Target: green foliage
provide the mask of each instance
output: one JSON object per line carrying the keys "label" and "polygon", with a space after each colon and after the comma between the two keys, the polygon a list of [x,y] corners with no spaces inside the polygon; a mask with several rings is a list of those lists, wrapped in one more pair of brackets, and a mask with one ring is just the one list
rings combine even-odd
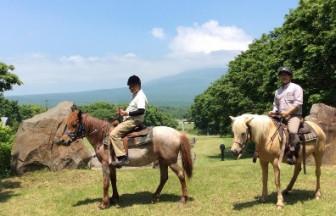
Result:
{"label": "green foliage", "polygon": [[8,121],[7,124],[11,126],[15,129],[17,128],[19,124],[22,120],[22,118],[20,114],[20,108],[17,102],[16,101],[12,101],[5,98],[1,95],[0,96],[0,116],[3,116],[8,117]]}
{"label": "green foliage", "polygon": [[117,111],[117,106],[113,104],[105,102],[96,102],[96,103],[85,105],[84,105],[80,107],[83,112],[86,112],[95,117],[101,119],[108,120],[113,118],[117,118],[116,109]]}
{"label": "green foliage", "polygon": [[10,170],[11,147],[14,137],[14,133],[12,129],[10,127],[4,126],[3,127],[0,123],[0,177],[6,176],[9,174]]}
{"label": "green foliage", "polygon": [[14,70],[14,66],[5,64],[0,62],[0,93],[1,95],[4,91],[12,89],[13,85],[21,85],[22,83],[16,75],[10,72]]}
{"label": "green foliage", "polygon": [[19,106],[19,112],[22,120],[28,119],[38,114],[47,111],[42,106],[34,104],[24,104]]}
{"label": "green foliage", "polygon": [[[80,107],[83,112],[86,112],[95,117],[106,120],[118,118],[117,114],[116,113],[118,107],[124,108],[126,106],[124,105],[115,105],[110,103],[104,102],[99,102],[95,103],[86,105]],[[163,125],[176,128],[178,124],[176,120],[172,118],[169,114],[153,106],[149,106],[146,111],[145,120],[145,124],[149,126],[154,126]]]}
{"label": "green foliage", "polygon": [[190,118],[189,107],[185,106],[174,106],[176,107],[168,106],[159,106],[158,109],[162,111],[167,113],[173,117],[177,119],[188,119]]}
{"label": "green foliage", "polygon": [[166,126],[175,128],[178,126],[178,122],[167,113],[161,111],[157,108],[153,106],[149,106],[147,110],[146,109],[145,121],[145,125],[152,126]]}
{"label": "green foliage", "polygon": [[282,27],[275,29],[268,34],[262,35],[260,39],[256,40],[250,45],[248,50],[242,53],[229,63],[228,73],[214,83],[203,93],[195,98],[191,113],[196,126],[201,132],[219,133],[221,134],[228,133],[230,129],[230,123],[229,115],[237,115],[249,112],[261,114],[271,109],[275,90],[279,87],[276,70],[283,65],[291,67],[294,72],[294,81],[304,88],[304,114],[307,114],[313,103],[321,102],[336,106],[336,0],[301,0],[298,8],[289,13]]}

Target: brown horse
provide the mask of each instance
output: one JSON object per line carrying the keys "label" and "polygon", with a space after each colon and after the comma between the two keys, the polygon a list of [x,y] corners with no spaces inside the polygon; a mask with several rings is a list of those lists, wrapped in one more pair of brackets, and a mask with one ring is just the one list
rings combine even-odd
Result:
{"label": "brown horse", "polygon": [[[128,166],[142,166],[158,160],[160,168],[160,182],[153,196],[153,202],[158,201],[161,192],[168,178],[168,165],[179,178],[182,189],[182,193],[181,202],[185,203],[188,198],[185,174],[191,179],[193,167],[191,155],[191,147],[188,139],[186,135],[172,128],[163,126],[158,126],[153,128],[153,134],[151,143],[141,147],[129,149],[128,154],[130,162]],[[66,129],[60,139],[55,142],[61,144],[69,144],[79,138],[86,137],[94,148],[97,158],[102,163],[103,179],[103,198],[99,207],[103,209],[108,208],[110,204],[110,200],[108,195],[109,183],[111,181],[113,192],[111,200],[113,202],[119,201],[119,196],[116,183],[116,168],[109,164],[109,156],[110,152],[107,146],[103,144],[104,137],[108,136],[110,132],[116,126],[106,121],[100,120],[82,112],[76,108],[73,108],[66,120]],[[178,165],[177,160],[179,152],[181,152],[183,169]]]}
{"label": "brown horse", "polygon": [[[231,151],[237,155],[241,155],[247,141],[249,139],[256,144],[256,150],[258,153],[262,170],[262,180],[263,184],[261,201],[265,201],[267,194],[268,166],[269,162],[273,165],[277,195],[277,207],[281,208],[284,206],[282,193],[280,187],[280,165],[282,153],[282,145],[280,136],[277,132],[277,127],[269,116],[262,115],[245,114],[237,117],[229,117],[233,120],[232,129],[234,136],[233,145],[232,143]],[[323,155],[325,148],[326,136],[322,129],[315,123],[310,121],[306,121],[309,126],[314,129],[317,135],[317,140],[306,143],[306,157],[312,154],[315,160],[316,170],[316,185],[315,196],[317,200],[321,197],[320,187],[321,164]],[[300,151],[298,159],[295,165],[294,173],[292,178],[284,192],[285,194],[292,190],[294,184],[301,169],[301,164],[303,157],[302,151]]]}

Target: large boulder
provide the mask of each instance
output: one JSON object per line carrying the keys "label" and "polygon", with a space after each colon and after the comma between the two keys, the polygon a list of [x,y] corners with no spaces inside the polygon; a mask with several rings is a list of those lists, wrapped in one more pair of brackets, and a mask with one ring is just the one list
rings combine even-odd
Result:
{"label": "large boulder", "polygon": [[63,102],[45,112],[23,121],[18,129],[11,153],[12,157],[11,164],[12,171],[18,174],[23,174],[23,172],[44,168],[54,171],[60,170],[66,168],[79,168],[86,167],[91,157],[89,152],[85,146],[82,140],[78,140],[72,143],[68,146],[54,144],[55,138],[60,137],[65,128],[65,124],[64,119],[69,113],[73,104],[72,102]]}
{"label": "large boulder", "polygon": [[322,128],[326,134],[327,140],[326,145],[326,149],[322,162],[324,164],[336,164],[336,108],[320,103],[316,104],[314,104],[311,108],[310,113],[311,114],[305,118],[308,120],[310,120],[315,122],[319,124]]}

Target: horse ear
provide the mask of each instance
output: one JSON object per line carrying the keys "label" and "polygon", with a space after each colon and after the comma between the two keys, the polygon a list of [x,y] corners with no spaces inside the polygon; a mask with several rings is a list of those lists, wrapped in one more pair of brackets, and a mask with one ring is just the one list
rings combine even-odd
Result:
{"label": "horse ear", "polygon": [[73,112],[77,110],[78,110],[78,108],[74,103],[71,107],[71,111]]}
{"label": "horse ear", "polygon": [[247,118],[245,122],[248,127],[249,125],[249,124],[253,119],[253,117],[249,117],[248,120]]}
{"label": "horse ear", "polygon": [[82,111],[80,110],[78,110],[78,118],[81,122],[82,118]]}
{"label": "horse ear", "polygon": [[229,117],[233,122],[236,118],[237,117],[230,116]]}

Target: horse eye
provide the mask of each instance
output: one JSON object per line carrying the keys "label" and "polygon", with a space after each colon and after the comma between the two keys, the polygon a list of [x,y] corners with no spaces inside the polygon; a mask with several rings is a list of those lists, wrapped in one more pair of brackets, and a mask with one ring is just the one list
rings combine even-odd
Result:
{"label": "horse eye", "polygon": [[244,132],[240,135],[245,136],[247,134]]}
{"label": "horse eye", "polygon": [[76,123],[73,123],[72,126],[73,127],[75,128],[77,125]]}

